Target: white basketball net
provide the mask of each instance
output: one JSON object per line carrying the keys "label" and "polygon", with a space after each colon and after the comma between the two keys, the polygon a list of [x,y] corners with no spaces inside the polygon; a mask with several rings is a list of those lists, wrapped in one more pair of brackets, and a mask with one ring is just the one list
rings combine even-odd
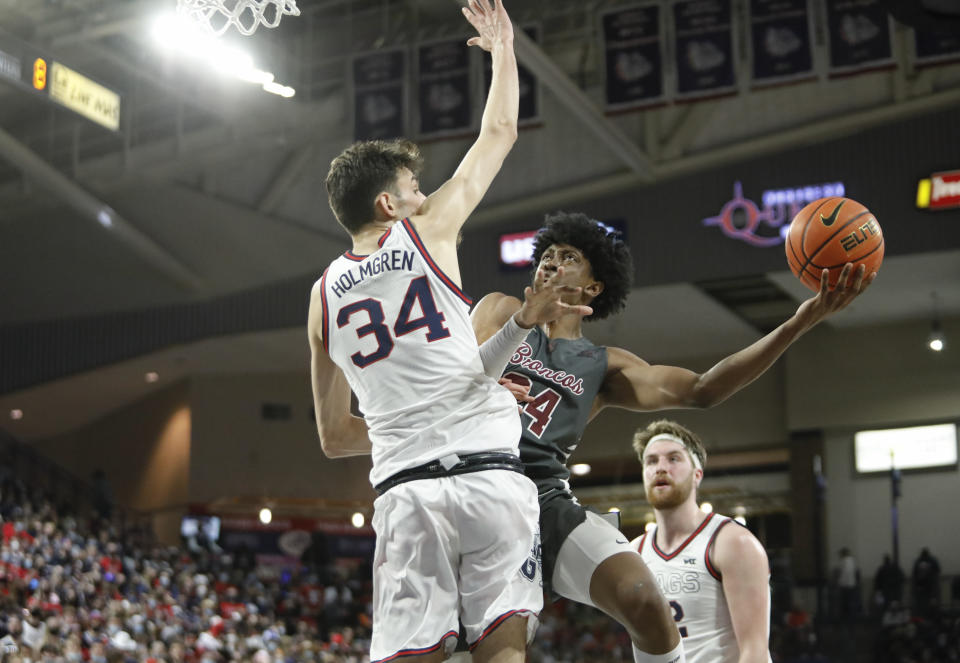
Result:
{"label": "white basketball net", "polygon": [[283,15],[299,16],[300,12],[294,0],[178,0],[178,13],[199,24],[205,29],[219,37],[232,26],[245,35],[252,35],[261,24],[272,29],[277,27]]}

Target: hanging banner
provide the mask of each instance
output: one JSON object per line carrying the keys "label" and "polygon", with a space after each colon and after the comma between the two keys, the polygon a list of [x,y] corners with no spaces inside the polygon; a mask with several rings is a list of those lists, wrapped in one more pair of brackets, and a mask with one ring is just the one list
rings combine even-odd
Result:
{"label": "hanging banner", "polygon": [[807,0],[750,0],[750,16],[753,81],[755,85],[763,85],[807,78],[813,74],[813,67],[810,23]]}
{"label": "hanging banner", "polygon": [[862,70],[893,66],[890,25],[890,20],[886,8],[881,0],[826,0],[831,74],[847,74]]}
{"label": "hanging banner", "polygon": [[674,3],[672,8],[676,40],[677,95],[680,99],[716,95],[734,91],[736,83],[733,61],[733,41],[730,0],[681,0]]}
{"label": "hanging banner", "polygon": [[914,29],[914,44],[915,62],[919,65],[926,65],[960,61],[960,34],[950,33],[933,33]]}
{"label": "hanging banner", "polygon": [[464,133],[472,127],[469,53],[465,38],[455,39],[418,45],[418,97],[419,133],[422,137]]}
{"label": "hanging banner", "polygon": [[[519,106],[518,125],[523,126],[540,123],[539,104],[539,89],[537,77],[521,64],[518,68],[519,86]],[[489,55],[484,54],[483,61],[483,86],[482,98],[485,100],[490,88],[492,77],[492,61]],[[527,26],[522,28],[525,34],[535,42],[539,42],[540,34],[539,26]]]}
{"label": "hanging banner", "polygon": [[601,14],[603,42],[605,57],[605,80],[606,108],[610,110],[643,106],[661,102],[665,98],[663,68],[663,43],[661,19],[661,9],[659,5],[644,5],[611,11]]}
{"label": "hanging banner", "polygon": [[405,51],[400,49],[359,55],[352,61],[352,71],[354,111],[354,140],[390,139],[404,136],[406,132],[405,91]]}

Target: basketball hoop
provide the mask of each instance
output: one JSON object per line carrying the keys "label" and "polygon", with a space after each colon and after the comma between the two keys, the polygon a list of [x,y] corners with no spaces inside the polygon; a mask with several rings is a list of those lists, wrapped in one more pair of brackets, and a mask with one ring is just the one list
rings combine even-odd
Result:
{"label": "basketball hoop", "polygon": [[199,24],[206,30],[217,36],[224,34],[230,27],[234,27],[243,35],[252,35],[260,25],[270,28],[277,27],[283,15],[299,16],[300,12],[294,0],[177,0],[177,9],[178,13]]}

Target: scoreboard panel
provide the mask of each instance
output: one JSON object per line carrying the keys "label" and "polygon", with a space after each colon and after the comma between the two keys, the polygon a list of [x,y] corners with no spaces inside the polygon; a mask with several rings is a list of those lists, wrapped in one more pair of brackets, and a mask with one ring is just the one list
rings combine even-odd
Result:
{"label": "scoreboard panel", "polygon": [[112,131],[118,131],[121,112],[122,97],[119,93],[60,62],[47,56],[31,45],[0,30],[0,82],[9,82],[20,88],[41,96],[51,102],[68,109]]}

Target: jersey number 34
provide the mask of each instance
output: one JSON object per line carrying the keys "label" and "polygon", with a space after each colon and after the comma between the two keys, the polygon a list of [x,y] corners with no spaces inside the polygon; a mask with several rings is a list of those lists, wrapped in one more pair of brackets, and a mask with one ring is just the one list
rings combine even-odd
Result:
{"label": "jersey number 34", "polygon": [[[350,356],[356,366],[364,368],[390,355],[394,347],[394,337],[398,338],[422,328],[427,328],[427,341],[434,341],[449,337],[451,332],[444,326],[445,316],[437,308],[432,291],[425,275],[411,280],[393,327],[393,337],[385,321],[384,311],[380,300],[369,298],[354,302],[340,309],[337,318],[337,327],[341,328],[347,325],[355,314],[365,313],[370,321],[356,328],[357,337],[362,338],[372,334],[377,342],[377,348],[366,355],[358,351]],[[411,320],[414,304],[418,304],[422,315]]]}

